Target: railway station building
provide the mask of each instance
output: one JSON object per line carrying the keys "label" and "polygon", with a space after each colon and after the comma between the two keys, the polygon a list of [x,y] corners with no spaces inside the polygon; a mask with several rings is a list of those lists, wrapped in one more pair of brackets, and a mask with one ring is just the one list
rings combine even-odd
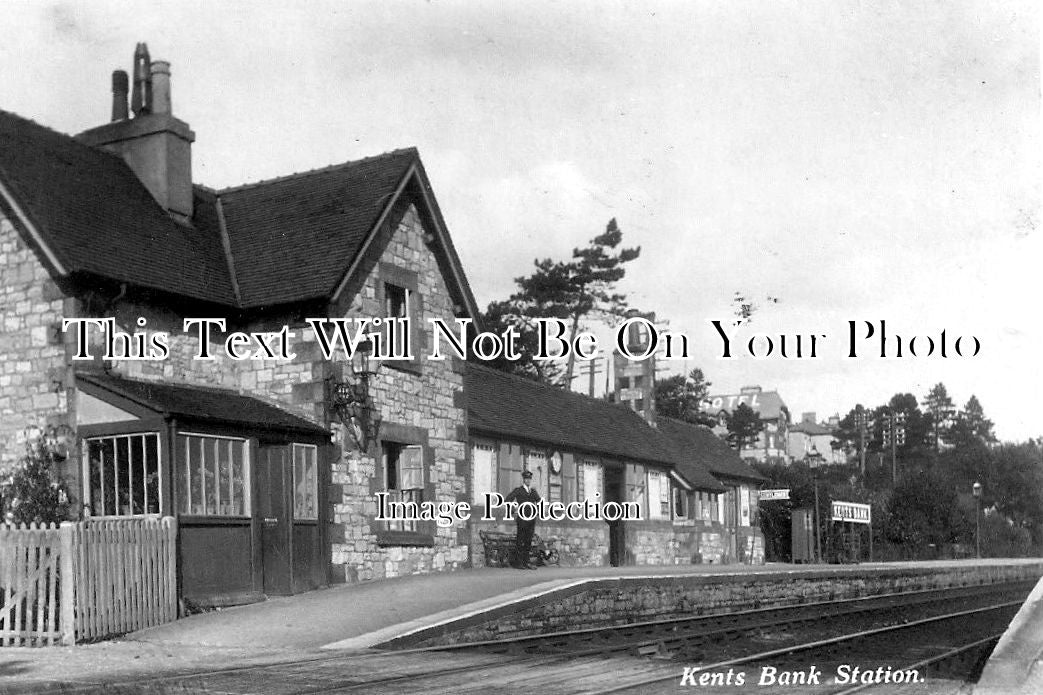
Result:
{"label": "railway station building", "polygon": [[[14,114],[0,115],[0,470],[19,460],[28,438],[50,431],[63,451],[62,471],[84,516],[123,518],[158,514],[177,516],[180,593],[197,604],[233,604],[327,585],[462,568],[476,563],[479,521],[442,526],[432,521],[376,521],[378,491],[402,502],[469,502],[483,485],[507,493],[523,468],[533,470],[546,498],[581,499],[595,491],[642,504],[643,520],[613,527],[583,521],[537,529],[562,544],[564,562],[578,564],[761,561],[753,493],[759,477],[709,435],[682,423],[654,426],[630,409],[522,381],[457,360],[426,361],[428,319],[477,318],[478,310],[418,153],[414,148],[218,191],[192,182],[193,130],[171,112],[169,64],[146,57],[132,96],[126,74],[114,74],[112,121],[73,137]],[[385,344],[410,340],[415,359],[385,361],[379,373],[324,353],[336,329],[323,320],[375,317],[410,318],[410,335],[391,321],[379,329]]]}

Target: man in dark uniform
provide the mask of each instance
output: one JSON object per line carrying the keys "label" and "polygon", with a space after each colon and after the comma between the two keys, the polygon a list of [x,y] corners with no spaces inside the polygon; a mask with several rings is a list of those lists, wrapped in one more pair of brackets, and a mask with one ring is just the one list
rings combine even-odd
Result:
{"label": "man in dark uniform", "polygon": [[[516,537],[516,552],[511,564],[518,569],[537,569],[536,565],[530,561],[531,544],[536,524],[535,518],[528,520],[523,519],[516,509],[515,516],[517,530]],[[541,498],[538,492],[531,487],[532,473],[528,469],[522,472],[523,484],[510,492],[505,501],[518,503],[520,505],[526,502],[535,503],[539,502]]]}

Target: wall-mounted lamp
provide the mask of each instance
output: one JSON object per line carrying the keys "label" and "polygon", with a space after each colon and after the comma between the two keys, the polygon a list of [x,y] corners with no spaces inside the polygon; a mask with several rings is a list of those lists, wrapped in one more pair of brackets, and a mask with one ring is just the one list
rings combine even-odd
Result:
{"label": "wall-mounted lamp", "polygon": [[373,348],[372,340],[366,340],[359,343],[353,352],[351,360],[352,381],[333,381],[330,398],[332,408],[341,422],[348,428],[356,444],[362,452],[368,451],[370,443],[376,440],[379,434],[381,419],[379,412],[373,404],[369,390],[369,381],[379,372],[380,361],[371,359]]}

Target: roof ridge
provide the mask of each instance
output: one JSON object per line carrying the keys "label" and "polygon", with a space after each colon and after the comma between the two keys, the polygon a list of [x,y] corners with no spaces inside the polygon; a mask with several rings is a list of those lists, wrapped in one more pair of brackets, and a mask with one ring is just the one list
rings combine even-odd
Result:
{"label": "roof ridge", "polygon": [[518,382],[552,390],[584,401],[596,403],[623,409],[640,417],[638,413],[626,405],[603,398],[593,397],[586,394],[552,384],[542,382],[522,376],[472,362],[466,361],[467,367],[490,372]]}
{"label": "roof ridge", "polygon": [[695,423],[669,416],[657,414],[657,420],[665,420],[682,425],[690,426],[691,427],[705,430],[713,434],[712,428],[706,425],[698,423]]}
{"label": "roof ridge", "polygon": [[219,189],[211,189],[217,196],[275,183],[303,178],[317,174],[338,170],[361,163],[408,154],[418,156],[418,151],[416,147],[406,147],[371,156],[293,173]]}
{"label": "roof ridge", "polygon": [[119,155],[106,149],[88,144],[82,141],[75,135],[66,133],[15,112],[0,108],[0,115],[5,115],[35,127],[53,136],[60,137],[78,147],[83,148],[92,152],[104,155],[122,162],[125,162]]}

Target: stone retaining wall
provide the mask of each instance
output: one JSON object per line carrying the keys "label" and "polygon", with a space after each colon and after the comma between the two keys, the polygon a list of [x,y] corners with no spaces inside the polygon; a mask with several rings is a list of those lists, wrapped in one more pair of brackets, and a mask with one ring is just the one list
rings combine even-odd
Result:
{"label": "stone retaining wall", "polygon": [[865,569],[855,567],[819,570],[801,570],[785,574],[763,573],[649,577],[627,577],[588,581],[537,597],[499,608],[481,615],[441,626],[382,645],[397,647],[463,643],[678,617],[717,614],[746,609],[844,599],[898,592],[980,585],[1017,581],[1034,581],[1043,575],[1043,563],[1020,563],[1005,565],[974,565],[927,568],[896,567]]}

